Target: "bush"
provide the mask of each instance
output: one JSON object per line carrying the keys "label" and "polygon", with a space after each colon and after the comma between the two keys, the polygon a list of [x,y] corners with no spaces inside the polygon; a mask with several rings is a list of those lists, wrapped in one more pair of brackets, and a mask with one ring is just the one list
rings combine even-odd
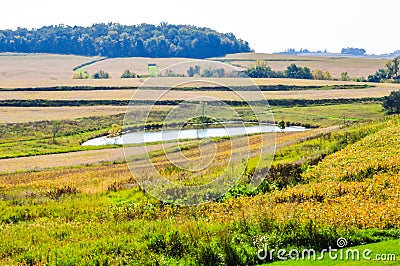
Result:
{"label": "bush", "polygon": [[314,79],[317,80],[332,80],[332,77],[329,71],[323,71],[319,69],[315,69],[312,73]]}
{"label": "bush", "polygon": [[383,103],[383,107],[386,111],[387,114],[400,114],[400,91],[394,91],[388,96],[384,97]]}
{"label": "bush", "polygon": [[109,79],[112,77],[108,74],[110,73],[108,73],[103,70],[100,70],[91,77],[94,79]]}
{"label": "bush", "polygon": [[88,79],[90,77],[88,72],[86,70],[82,69],[78,70],[77,70],[73,73],[72,78],[73,79]]}
{"label": "bush", "polygon": [[135,73],[129,71],[131,70],[125,70],[121,76],[121,78],[136,78],[140,77]]}

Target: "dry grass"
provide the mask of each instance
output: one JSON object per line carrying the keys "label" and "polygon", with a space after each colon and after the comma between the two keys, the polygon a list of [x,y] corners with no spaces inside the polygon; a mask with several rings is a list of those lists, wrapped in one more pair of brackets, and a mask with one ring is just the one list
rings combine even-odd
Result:
{"label": "dry grass", "polygon": [[36,80],[56,80],[69,79],[72,74],[72,69],[84,63],[97,59],[96,57],[89,57],[66,55],[35,54],[0,54],[0,78],[2,81],[9,80],[29,81]]}
{"label": "dry grass", "polygon": [[86,107],[18,107],[0,107],[0,123],[15,123],[32,122],[48,120],[48,121],[59,120],[67,120],[85,117],[100,116],[105,116],[118,114],[126,112],[126,107],[120,106],[88,106]]}
{"label": "dry grass", "polygon": [[[170,90],[165,95],[163,90],[141,90],[138,94],[133,90],[94,90],[92,91],[51,91],[47,92],[37,91],[0,91],[0,100],[33,100],[37,99],[50,100],[129,100],[153,100],[157,99],[162,100],[188,100],[197,97],[210,97],[219,100],[240,100],[245,99],[254,101],[263,99],[260,92],[248,91],[243,91],[239,94],[231,91],[182,91]],[[316,90],[290,91],[279,91],[261,92],[266,99],[337,99],[354,98],[383,97],[389,95],[391,91],[398,89],[398,87],[388,88],[348,89]]]}

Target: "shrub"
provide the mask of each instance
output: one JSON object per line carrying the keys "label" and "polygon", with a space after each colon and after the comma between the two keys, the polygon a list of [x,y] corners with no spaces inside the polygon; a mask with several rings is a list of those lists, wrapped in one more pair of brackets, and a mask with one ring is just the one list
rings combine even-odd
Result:
{"label": "shrub", "polygon": [[93,77],[91,78],[96,79],[109,79],[112,77],[108,74],[110,73],[108,73],[103,70],[100,70],[91,76]]}

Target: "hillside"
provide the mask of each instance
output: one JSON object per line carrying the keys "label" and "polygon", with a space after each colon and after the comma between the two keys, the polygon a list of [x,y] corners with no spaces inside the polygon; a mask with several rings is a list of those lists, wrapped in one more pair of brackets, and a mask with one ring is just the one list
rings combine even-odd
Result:
{"label": "hillside", "polygon": [[124,57],[144,57],[148,56],[155,57],[181,57],[204,58],[234,53],[247,52],[251,51],[248,43],[235,37],[233,33],[220,33],[208,28],[204,28],[188,25],[171,25],[164,22],[157,25],[144,24],[129,26],[113,23],[103,24],[94,24],[88,27],[58,25],[29,30],[24,28],[19,28],[15,30],[0,30],[0,52],[44,53],[69,54],[89,56]]}

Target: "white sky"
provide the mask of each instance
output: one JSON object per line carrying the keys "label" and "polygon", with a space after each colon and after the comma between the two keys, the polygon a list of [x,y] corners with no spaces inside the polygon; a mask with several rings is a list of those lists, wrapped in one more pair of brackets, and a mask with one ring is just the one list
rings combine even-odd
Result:
{"label": "white sky", "polygon": [[251,0],[244,1],[212,0],[191,1],[165,0],[116,0],[112,1],[88,0],[13,0],[1,2],[0,7],[0,29],[16,29],[17,27],[36,28],[46,25],[55,25],[59,24],[87,26],[99,22],[113,22],[130,25],[145,23],[157,24],[163,20],[171,24],[189,24],[207,27],[223,32],[232,32],[239,38],[246,40],[256,52],[275,52],[282,51],[288,48],[306,48],[310,50],[322,50],[327,49],[331,52],[338,52],[344,47],[355,47],[367,49],[367,53],[376,54],[392,52],[400,49],[399,17],[400,11],[400,1],[396,0]]}

